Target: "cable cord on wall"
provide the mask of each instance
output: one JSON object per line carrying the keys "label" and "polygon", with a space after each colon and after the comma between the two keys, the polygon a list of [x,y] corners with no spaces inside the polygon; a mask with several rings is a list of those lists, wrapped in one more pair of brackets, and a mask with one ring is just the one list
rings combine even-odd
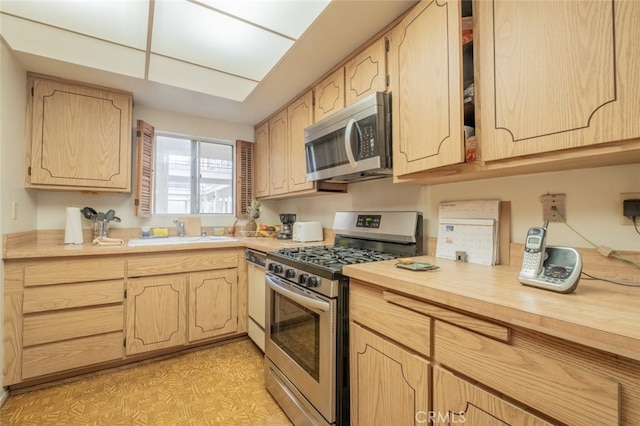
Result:
{"label": "cable cord on wall", "polygon": [[[620,255],[610,248],[605,246],[598,246],[570,225],[568,223],[563,215],[554,206],[550,209],[556,212],[566,226],[596,249],[598,253],[605,257],[611,257],[631,264],[639,268],[640,268],[640,262]],[[584,272],[580,273],[588,278],[586,279],[603,281],[619,285],[635,287],[640,287],[639,283],[613,280],[606,278],[602,278],[596,277]]]}

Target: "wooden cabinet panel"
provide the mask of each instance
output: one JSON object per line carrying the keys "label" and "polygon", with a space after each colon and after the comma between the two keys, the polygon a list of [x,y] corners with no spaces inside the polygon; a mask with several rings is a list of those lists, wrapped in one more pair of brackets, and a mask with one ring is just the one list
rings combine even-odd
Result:
{"label": "wooden cabinet panel", "polygon": [[123,332],[116,332],[58,342],[25,348],[23,355],[23,363],[22,378],[26,379],[52,373],[118,359],[123,357]]}
{"label": "wooden cabinet panel", "polygon": [[88,189],[127,192],[131,191],[131,135],[132,95],[61,81],[30,77],[28,82],[32,88],[31,108],[28,114],[31,128],[30,173],[26,180],[28,186],[84,190]]}
{"label": "wooden cabinet panel", "polygon": [[287,152],[288,172],[288,192],[293,192],[304,190],[313,189],[315,186],[314,182],[307,180],[306,158],[304,140],[304,129],[313,123],[313,92],[309,92],[288,106],[288,148]]}
{"label": "wooden cabinet panel", "polygon": [[231,269],[210,272],[189,274],[189,342],[223,335],[236,332],[238,328],[238,316],[237,312],[238,300],[238,275],[236,269]]}
{"label": "wooden cabinet panel", "polygon": [[385,301],[381,289],[363,285],[353,280],[350,283],[350,319],[375,330],[402,344],[428,357],[431,353],[430,340],[431,326],[431,318],[416,312]]}
{"label": "wooden cabinet panel", "polygon": [[50,260],[43,260],[26,265],[24,269],[24,287],[68,283],[120,279],[124,278],[124,258],[119,258],[101,257],[94,259],[84,259],[80,260],[76,259]]}
{"label": "wooden cabinet panel", "polygon": [[507,425],[530,426],[551,426],[551,424],[455,376],[447,371],[435,366],[433,370],[433,409],[434,423],[461,424],[472,426],[502,426]]}
{"label": "wooden cabinet panel", "polygon": [[515,2],[495,1],[478,1],[479,15],[481,78],[482,159],[492,160],[560,150],[640,137],[640,126],[636,118],[640,115],[640,80],[636,77],[640,64],[640,29],[637,24],[640,17],[639,2],[615,1],[552,2],[538,1]]}
{"label": "wooden cabinet panel", "polygon": [[84,307],[95,305],[102,305],[123,302],[124,284],[123,280],[115,280],[102,282],[71,284],[66,284],[42,287],[28,287],[24,289],[23,311],[25,314],[39,312],[73,308]]}
{"label": "wooden cabinet panel", "polygon": [[461,12],[459,0],[436,2],[423,0],[406,15],[390,34],[389,60],[392,92],[393,147],[394,177],[463,162],[465,157],[464,150],[462,104],[463,99],[462,80]]}
{"label": "wooden cabinet panel", "polygon": [[122,305],[67,310],[59,312],[51,312],[40,314],[33,314],[25,317],[23,323],[23,347],[31,346],[45,343],[110,332],[123,329],[123,309]]}
{"label": "wooden cabinet panel", "polygon": [[270,184],[269,189],[269,195],[283,194],[288,192],[287,182],[288,170],[286,159],[287,159],[288,133],[288,112],[286,108],[269,121],[269,180]]}
{"label": "wooden cabinet panel", "polygon": [[528,351],[502,343],[439,321],[435,321],[434,358],[440,363],[515,399],[566,424],[619,424],[619,383],[612,379],[598,375],[580,367],[561,363],[533,351]]}
{"label": "wooden cabinet panel", "polygon": [[345,107],[345,71],[343,66],[335,71],[321,82],[315,86],[314,92],[315,94],[314,120],[317,122],[342,109]]}
{"label": "wooden cabinet panel", "polygon": [[349,105],[363,98],[372,93],[385,91],[387,87],[387,71],[386,60],[385,37],[381,37],[365,49],[350,60],[345,67],[345,87],[346,105]]}
{"label": "wooden cabinet panel", "polygon": [[429,393],[429,362],[372,333],[355,323],[351,323],[350,330],[351,421],[354,426],[383,425],[418,425],[419,415],[428,416],[430,398]]}
{"label": "wooden cabinet panel", "polygon": [[239,258],[242,252],[238,250],[209,250],[204,251],[185,253],[157,253],[153,255],[134,255],[130,256],[127,262],[127,276],[133,277],[180,273],[194,271],[201,271],[218,269],[235,268],[238,266]]}
{"label": "wooden cabinet panel", "polygon": [[160,349],[183,345],[186,340],[186,275],[170,275],[166,276],[132,279],[127,280],[126,354],[130,355]]}
{"label": "wooden cabinet panel", "polygon": [[510,338],[510,329],[504,326],[495,323],[480,319],[439,307],[429,303],[385,290],[382,293],[382,298],[389,303],[396,304],[417,312],[422,313],[431,317],[443,320],[484,335],[507,342]]}
{"label": "wooden cabinet panel", "polygon": [[270,169],[269,127],[269,123],[266,122],[255,129],[255,148],[254,152],[255,156],[255,164],[254,195],[256,198],[268,196],[269,195]]}

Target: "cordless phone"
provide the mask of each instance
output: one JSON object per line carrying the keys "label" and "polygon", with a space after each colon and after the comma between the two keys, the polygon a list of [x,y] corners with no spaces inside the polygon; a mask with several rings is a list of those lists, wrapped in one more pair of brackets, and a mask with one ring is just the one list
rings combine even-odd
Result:
{"label": "cordless phone", "polygon": [[541,288],[562,293],[571,293],[577,286],[582,270],[582,262],[580,254],[575,249],[566,247],[546,247],[546,228],[539,228],[535,227],[529,229],[525,242],[525,250],[522,268],[517,278],[522,284]]}
{"label": "cordless phone", "polygon": [[522,267],[518,278],[530,279],[534,278],[542,272],[543,265],[546,255],[545,247],[546,237],[546,229],[539,227],[533,227],[528,230],[525,242],[525,249]]}

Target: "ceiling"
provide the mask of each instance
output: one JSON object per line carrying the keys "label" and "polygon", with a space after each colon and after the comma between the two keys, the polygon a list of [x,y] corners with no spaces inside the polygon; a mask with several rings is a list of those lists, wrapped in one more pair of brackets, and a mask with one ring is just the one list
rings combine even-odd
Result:
{"label": "ceiling", "polygon": [[134,92],[134,104],[181,113],[252,125],[257,123],[291,100],[417,1],[415,0],[89,0],[1,0],[0,34],[26,70]]}

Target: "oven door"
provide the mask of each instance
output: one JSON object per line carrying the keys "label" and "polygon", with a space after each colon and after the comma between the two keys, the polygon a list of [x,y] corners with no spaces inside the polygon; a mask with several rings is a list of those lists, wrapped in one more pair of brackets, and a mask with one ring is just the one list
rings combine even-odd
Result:
{"label": "oven door", "polygon": [[272,274],[266,273],[267,290],[266,307],[267,312],[266,335],[266,356],[296,389],[286,393],[290,396],[298,392],[304,396],[329,423],[333,423],[335,419],[336,400],[336,300],[324,297]]}

